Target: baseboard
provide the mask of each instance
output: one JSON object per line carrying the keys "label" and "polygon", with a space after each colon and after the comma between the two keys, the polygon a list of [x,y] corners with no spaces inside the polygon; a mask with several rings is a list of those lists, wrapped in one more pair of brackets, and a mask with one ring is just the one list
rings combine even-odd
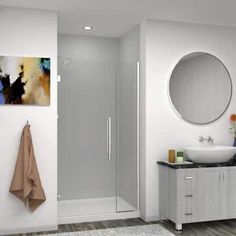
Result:
{"label": "baseboard", "polygon": [[6,229],[0,230],[0,235],[4,235],[3,236],[11,234],[18,234],[31,233],[38,232],[49,231],[53,231],[58,229],[58,226],[56,225],[53,225],[49,226],[42,226],[30,227],[24,228]]}
{"label": "baseboard", "polygon": [[86,222],[91,222],[100,221],[111,220],[122,219],[131,218],[135,218],[140,217],[140,212],[138,211],[134,211],[132,212],[124,212],[116,213],[98,214],[89,215],[73,216],[60,216],[58,219],[58,223],[61,224],[79,223]]}
{"label": "baseboard", "polygon": [[161,221],[160,216],[144,216],[146,217],[142,216],[141,217],[145,222],[149,222],[160,221],[160,219]]}

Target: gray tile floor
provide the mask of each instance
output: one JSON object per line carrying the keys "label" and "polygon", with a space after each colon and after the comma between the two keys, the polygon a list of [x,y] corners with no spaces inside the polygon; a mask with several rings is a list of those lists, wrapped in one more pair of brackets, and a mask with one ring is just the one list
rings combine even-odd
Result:
{"label": "gray tile floor", "polygon": [[60,225],[58,231],[42,232],[37,233],[21,234],[13,235],[16,236],[33,236],[47,234],[65,232],[72,232],[90,230],[101,229],[121,227],[132,226],[152,224],[159,223],[175,235],[178,236],[232,236],[236,236],[236,220],[230,220],[220,221],[208,222],[189,224],[185,224],[183,227],[183,231],[176,231],[173,223],[169,221],[155,222],[146,223],[142,219],[138,218],[132,219],[116,220],[96,222],[83,223]]}
{"label": "gray tile floor", "polygon": [[182,231],[179,232],[175,230],[175,226],[172,222],[168,221],[161,221],[163,222],[159,223],[175,235],[178,236],[229,236],[236,236],[236,220],[225,220],[221,221],[217,221],[205,222],[198,223],[184,224],[183,227],[183,231],[181,232]]}
{"label": "gray tile floor", "polygon": [[145,223],[142,219],[138,218],[133,218],[135,219],[114,220],[97,222],[80,223],[74,224],[59,225],[58,230],[58,231],[41,232],[37,233],[20,234],[16,234],[13,236],[34,236],[38,235],[49,234],[65,232],[72,232],[90,230],[101,229],[112,228],[121,227],[132,226],[141,225],[145,225],[148,223]]}

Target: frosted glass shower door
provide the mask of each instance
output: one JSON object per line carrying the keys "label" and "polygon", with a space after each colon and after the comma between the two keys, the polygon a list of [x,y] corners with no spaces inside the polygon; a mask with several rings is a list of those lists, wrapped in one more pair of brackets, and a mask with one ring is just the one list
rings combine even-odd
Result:
{"label": "frosted glass shower door", "polygon": [[[116,69],[115,62],[72,59],[68,65],[60,67],[61,82],[59,84],[59,122],[59,168],[59,192],[62,201],[66,200],[65,204],[71,203],[71,206],[77,215],[116,212]],[[107,154],[110,150],[110,155]]]}

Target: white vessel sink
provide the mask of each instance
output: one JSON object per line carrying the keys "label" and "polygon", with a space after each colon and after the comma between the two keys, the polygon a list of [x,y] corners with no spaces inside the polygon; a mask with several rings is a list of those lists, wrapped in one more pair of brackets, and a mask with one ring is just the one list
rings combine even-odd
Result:
{"label": "white vessel sink", "polygon": [[228,162],[236,153],[236,147],[228,146],[217,146],[211,145],[209,146],[196,146],[188,147],[184,148],[184,151],[188,159],[196,163],[221,163]]}

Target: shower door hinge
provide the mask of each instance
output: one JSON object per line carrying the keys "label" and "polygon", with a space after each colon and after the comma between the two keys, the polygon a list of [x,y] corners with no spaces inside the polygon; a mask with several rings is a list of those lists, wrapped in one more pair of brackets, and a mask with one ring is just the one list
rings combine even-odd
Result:
{"label": "shower door hinge", "polygon": [[59,194],[57,194],[57,201],[60,201],[61,197],[61,195]]}

